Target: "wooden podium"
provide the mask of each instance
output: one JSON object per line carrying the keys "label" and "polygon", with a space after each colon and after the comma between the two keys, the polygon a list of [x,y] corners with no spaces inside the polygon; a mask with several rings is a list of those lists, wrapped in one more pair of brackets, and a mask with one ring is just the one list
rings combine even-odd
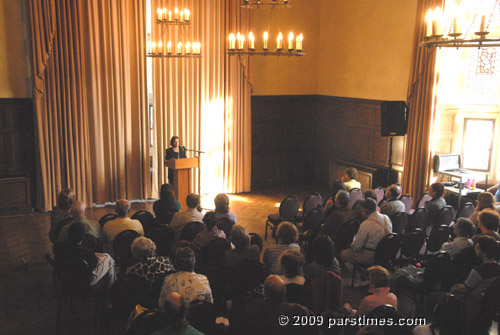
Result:
{"label": "wooden podium", "polygon": [[192,168],[199,168],[199,156],[194,158],[187,158],[173,159],[165,160],[165,166],[173,170],[174,172],[174,191],[177,197],[177,200],[181,203],[183,211],[187,209],[186,198],[193,186],[193,172]]}

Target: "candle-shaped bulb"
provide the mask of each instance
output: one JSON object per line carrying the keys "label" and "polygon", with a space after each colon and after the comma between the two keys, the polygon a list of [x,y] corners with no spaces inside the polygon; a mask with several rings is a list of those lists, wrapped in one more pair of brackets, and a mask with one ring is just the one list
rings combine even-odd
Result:
{"label": "candle-shaped bulb", "polygon": [[245,35],[241,34],[243,35],[240,35],[239,46],[239,48],[240,50],[244,48]]}
{"label": "candle-shaped bulb", "polygon": [[174,19],[177,20],[179,19],[179,11],[177,7],[175,7],[174,10]]}
{"label": "candle-shaped bulb", "polygon": [[159,54],[163,54],[163,45],[162,41],[159,41],[158,44],[158,52]]}
{"label": "candle-shaped bulb", "polygon": [[293,50],[294,49],[293,46],[294,34],[291,32],[290,31],[288,38],[288,48],[289,50]]}
{"label": "candle-shaped bulb", "polygon": [[153,53],[151,51],[151,43],[149,40],[147,43],[147,52],[145,53],[149,54]]}
{"label": "candle-shaped bulb", "polygon": [[268,49],[268,33],[266,30],[263,35],[263,49],[266,50]]}
{"label": "candle-shaped bulb", "polygon": [[157,20],[162,20],[162,16],[163,12],[161,8],[158,8],[157,11]]}
{"label": "candle-shaped bulb", "polygon": [[232,33],[230,33],[229,38],[229,49],[235,49],[235,35]]}
{"label": "candle-shaped bulb", "polygon": [[172,44],[170,40],[167,44],[167,53],[170,54],[172,53]]}
{"label": "candle-shaped bulb", "polygon": [[180,54],[182,53],[182,42],[179,42],[177,45],[177,53]]}
{"label": "candle-shaped bulb", "polygon": [[179,15],[180,13],[180,21],[184,21],[183,20],[184,11],[180,11]]}
{"label": "candle-shaped bulb", "polygon": [[479,31],[481,32],[485,32],[486,30],[486,14],[482,13],[484,14],[481,14],[481,18]]}
{"label": "candle-shaped bulb", "polygon": [[151,52],[152,54],[156,54],[156,42],[152,42],[151,45]]}
{"label": "candle-shaped bulb", "polygon": [[277,39],[277,49],[280,50],[283,48],[282,43],[282,41],[283,37],[281,32],[279,32]]}
{"label": "candle-shaped bulb", "polygon": [[163,8],[162,13],[163,11],[162,16],[162,20],[167,20],[167,8]]}
{"label": "candle-shaped bulb", "polygon": [[190,19],[190,12],[187,8],[185,9],[184,10],[184,15],[185,21],[189,21]]}
{"label": "candle-shaped bulb", "polygon": [[190,51],[191,47],[191,43],[188,41],[187,43],[186,41],[185,48],[185,52],[186,54],[190,54],[191,53]]}
{"label": "candle-shaped bulb", "polygon": [[255,49],[255,45],[254,43],[255,39],[253,34],[251,31],[248,36],[249,44],[249,49],[253,50]]}
{"label": "candle-shaped bulb", "polygon": [[172,12],[173,11],[169,10],[168,15],[168,21],[172,21]]}
{"label": "candle-shaped bulb", "polygon": [[432,30],[433,24],[434,14],[432,9],[429,9],[426,15],[426,36],[431,36],[432,34]]}
{"label": "candle-shaped bulb", "polygon": [[297,51],[301,51],[302,49],[303,34],[301,32],[296,38],[296,49]]}
{"label": "candle-shaped bulb", "polygon": [[434,12],[433,22],[432,29],[432,35],[442,35],[442,32],[441,27],[443,16],[440,7],[437,7]]}

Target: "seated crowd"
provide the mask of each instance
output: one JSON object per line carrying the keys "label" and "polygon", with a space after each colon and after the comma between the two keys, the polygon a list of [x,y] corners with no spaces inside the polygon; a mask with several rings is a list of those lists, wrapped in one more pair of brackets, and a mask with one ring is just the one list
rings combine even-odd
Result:
{"label": "seated crowd", "polygon": [[[431,245],[431,235],[446,204],[443,185],[435,182],[429,189],[430,200],[421,206],[429,213],[425,223],[429,236],[415,255],[405,258],[403,249],[395,256],[380,263],[380,255],[385,252],[378,247],[383,240],[392,236],[394,215],[408,211],[401,199],[401,185],[390,185],[382,195],[386,198],[380,202],[374,190],[365,190],[364,197],[351,204],[350,191],[360,189],[356,168],[346,170],[343,181],[335,181],[328,199],[320,208],[325,214],[316,235],[307,240],[301,239],[302,227],[299,221],[282,221],[276,225],[276,243],[272,243],[262,252],[263,240],[256,234],[250,234],[244,226],[236,223],[236,216],[229,211],[229,197],[220,193],[215,199],[215,211],[201,215],[199,195],[189,194],[186,200],[188,207],[184,212],[175,200],[171,185],[162,185],[160,200],[154,203],[155,222],[146,233],[141,221],[129,218],[130,203],[123,199],[116,203],[116,217],[102,225],[86,218],[84,204],[76,200],[73,190],[62,190],[52,214],[49,238],[53,241],[56,266],[76,258],[84,259],[92,271],[91,286],[103,284],[112,292],[109,302],[111,308],[127,312],[119,316],[125,321],[132,312],[128,327],[133,335],[141,316],[133,306],[138,305],[158,313],[164,321],[153,334],[367,334],[487,334],[494,314],[485,311],[500,312],[500,304],[484,306],[483,295],[500,286],[500,236],[498,232],[500,218],[489,192],[482,193],[472,219],[462,217],[445,225],[449,232],[435,253],[428,254],[426,244]],[[319,316],[343,318],[366,316],[401,316],[398,311],[398,299],[404,290],[392,290],[391,272],[414,263],[423,268],[436,256],[446,254],[450,263],[472,248],[476,263],[467,269],[468,275],[462,280],[455,278],[452,286],[440,292],[441,297],[430,315],[432,322],[418,327],[397,327],[396,333],[388,327],[359,327],[348,323],[335,326],[304,324],[294,328],[293,321],[315,318]],[[347,300],[342,305],[342,278],[358,274],[368,276],[368,294],[355,310]],[[137,233],[130,242],[130,259],[115,273],[115,259],[124,262],[115,252],[114,244],[126,230]],[[138,297],[133,288],[120,292],[120,284],[131,279],[142,281],[147,292]],[[400,238],[405,243],[407,237],[420,229],[413,225],[411,215],[407,212],[408,221]],[[127,308],[117,308],[127,300]],[[121,301],[114,301],[112,297],[118,295]],[[419,293],[428,294],[427,287]]]}

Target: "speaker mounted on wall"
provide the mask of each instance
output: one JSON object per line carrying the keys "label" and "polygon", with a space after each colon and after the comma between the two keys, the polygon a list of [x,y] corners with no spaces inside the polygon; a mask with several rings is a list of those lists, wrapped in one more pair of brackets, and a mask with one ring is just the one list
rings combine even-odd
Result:
{"label": "speaker mounted on wall", "polygon": [[407,131],[408,113],[408,108],[404,101],[383,101],[381,104],[381,136],[402,136],[406,135]]}

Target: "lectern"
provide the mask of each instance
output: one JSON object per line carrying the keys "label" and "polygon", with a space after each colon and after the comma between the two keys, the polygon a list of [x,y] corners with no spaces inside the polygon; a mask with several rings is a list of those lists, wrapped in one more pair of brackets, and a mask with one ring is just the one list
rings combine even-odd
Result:
{"label": "lectern", "polygon": [[181,203],[183,210],[187,209],[186,198],[192,188],[193,184],[193,168],[199,168],[199,156],[194,158],[187,158],[173,159],[165,160],[165,166],[173,170],[174,172],[174,191],[177,197],[177,200]]}

